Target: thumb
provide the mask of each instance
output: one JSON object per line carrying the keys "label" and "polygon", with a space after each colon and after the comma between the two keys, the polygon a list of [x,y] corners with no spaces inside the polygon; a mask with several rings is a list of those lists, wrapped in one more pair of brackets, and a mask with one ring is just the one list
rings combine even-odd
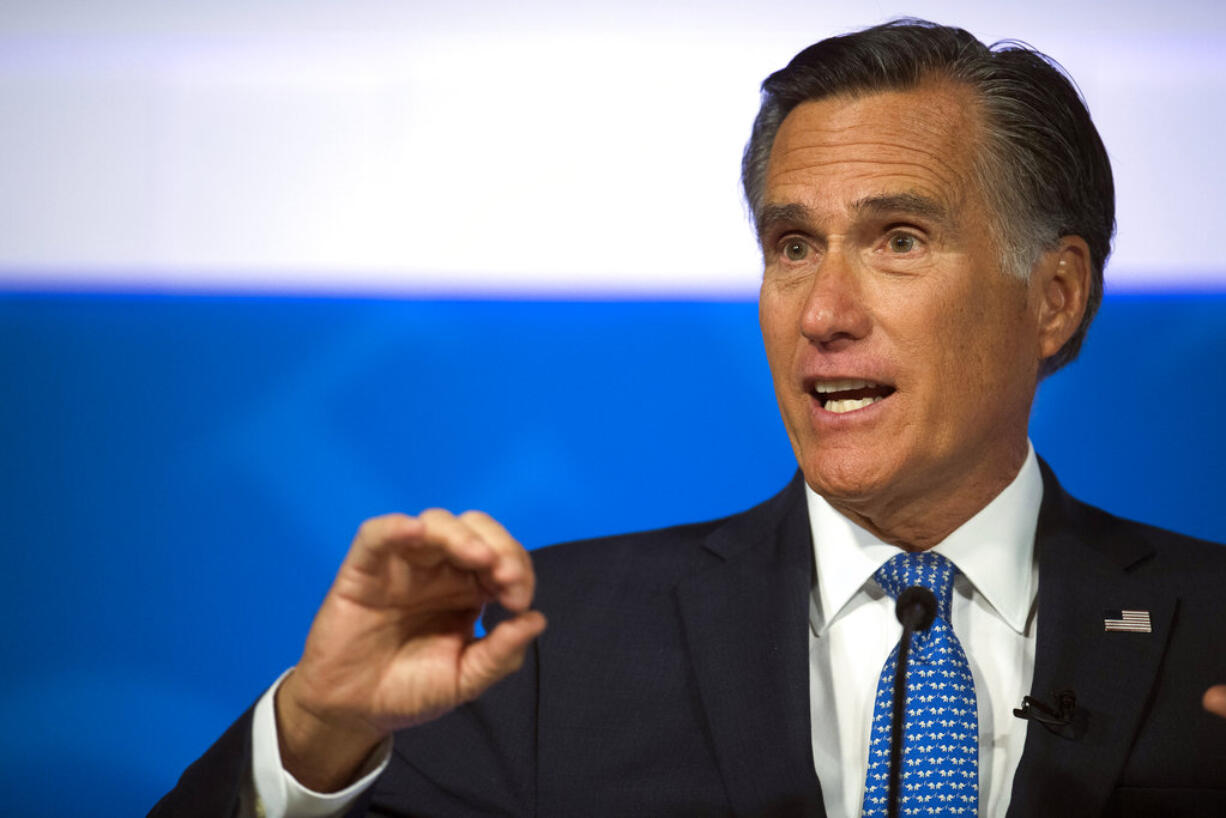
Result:
{"label": "thumb", "polygon": [[1206,710],[1219,716],[1226,717],[1226,684],[1210,687],[1205,693],[1203,699],[1203,705]]}
{"label": "thumb", "polygon": [[527,611],[500,623],[482,639],[469,643],[460,659],[459,680],[459,695],[461,700],[468,701],[474,699],[495,683],[520,668],[528,645],[544,631],[546,624],[545,616],[538,611]]}

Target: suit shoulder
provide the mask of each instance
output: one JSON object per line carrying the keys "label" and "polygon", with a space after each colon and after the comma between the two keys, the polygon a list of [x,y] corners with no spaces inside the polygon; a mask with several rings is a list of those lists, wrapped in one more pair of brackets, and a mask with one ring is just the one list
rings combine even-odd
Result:
{"label": "suit shoulder", "polygon": [[574,573],[592,570],[607,574],[611,572],[681,568],[692,563],[694,554],[710,534],[732,519],[735,515],[712,520],[678,525],[643,531],[589,538],[550,545],[531,552],[534,565],[538,573],[548,574],[556,572]]}
{"label": "suit shoulder", "polygon": [[1074,501],[1080,507],[1086,529],[1096,537],[1123,540],[1131,540],[1146,545],[1155,556],[1170,567],[1181,567],[1191,570],[1219,573],[1226,572],[1226,545],[1209,540],[1194,537],[1150,524],[1125,518],[1091,505]]}
{"label": "suit shoulder", "polygon": [[560,580],[571,586],[587,581],[607,585],[673,586],[680,579],[706,567],[717,557],[710,547],[718,541],[722,556],[727,556],[729,542],[747,544],[757,540],[755,534],[778,524],[798,498],[803,502],[799,481],[795,479],[783,491],[750,509],[715,519],[649,530],[580,540],[551,545],[531,552],[535,569],[542,586]]}
{"label": "suit shoulder", "polygon": [[611,619],[615,612],[653,610],[685,576],[700,570],[711,559],[702,546],[703,542],[728,519],[722,519],[638,532],[573,541],[544,547],[531,552],[536,578],[535,606],[553,621],[551,640],[559,638],[559,625],[567,629],[590,627],[589,618]]}

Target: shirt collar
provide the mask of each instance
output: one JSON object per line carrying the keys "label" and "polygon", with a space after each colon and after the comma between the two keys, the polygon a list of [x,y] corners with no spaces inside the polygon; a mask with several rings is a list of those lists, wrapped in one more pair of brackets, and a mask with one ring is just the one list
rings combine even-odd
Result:
{"label": "shirt collar", "polygon": [[[1037,574],[1033,558],[1035,533],[1044,484],[1033,447],[1028,441],[1028,454],[1016,477],[997,497],[932,549],[948,557],[1002,619],[1018,633],[1024,633],[1037,588]],[[841,613],[882,564],[902,549],[885,543],[835,510],[827,501],[805,485],[817,571],[817,586],[812,597],[812,624],[819,637]]]}

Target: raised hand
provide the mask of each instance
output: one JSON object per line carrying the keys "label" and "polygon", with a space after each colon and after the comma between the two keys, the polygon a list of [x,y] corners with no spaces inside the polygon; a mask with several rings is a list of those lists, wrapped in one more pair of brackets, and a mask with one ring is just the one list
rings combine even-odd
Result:
{"label": "raised hand", "polygon": [[[304,785],[323,792],[345,787],[371,750],[390,732],[428,721],[477,696],[521,665],[527,647],[545,628],[544,616],[529,609],[534,591],[534,575],[528,553],[491,517],[478,511],[458,515],[434,508],[415,518],[397,514],[370,519],[362,525],[311,628],[300,662],[278,691],[276,708],[283,765]],[[472,629],[484,603],[495,600],[514,615],[477,641]]]}
{"label": "raised hand", "polygon": [[1226,684],[1222,685],[1215,685],[1206,690],[1203,699],[1203,705],[1206,710],[1219,716],[1226,718]]}

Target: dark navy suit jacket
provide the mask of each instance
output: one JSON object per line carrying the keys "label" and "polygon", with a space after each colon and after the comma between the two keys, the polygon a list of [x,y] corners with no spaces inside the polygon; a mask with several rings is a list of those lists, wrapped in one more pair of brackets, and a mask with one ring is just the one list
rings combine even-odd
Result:
{"label": "dark navy suit jacket", "polygon": [[[538,579],[537,605],[551,622],[520,671],[471,704],[427,725],[397,734],[391,766],[349,815],[726,816],[820,816],[825,813],[811,752],[807,615],[814,570],[803,484],[798,476],[781,494],[742,514],[707,523],[555,546],[533,553]],[[1226,682],[1226,548],[1120,519],[1070,498],[1044,465],[1045,492],[1036,539],[1040,565],[1038,634],[1032,695],[1047,702],[1055,690],[1072,689],[1078,702],[1074,725],[1056,732],[1031,721],[1014,783],[1009,816],[1226,816],[1226,722],[1201,710],[1201,695],[1210,684]],[[154,808],[153,816],[230,815],[250,756],[250,712],[185,773],[177,788]],[[1148,610],[1153,633],[1105,632],[1103,612],[1113,609]]]}

